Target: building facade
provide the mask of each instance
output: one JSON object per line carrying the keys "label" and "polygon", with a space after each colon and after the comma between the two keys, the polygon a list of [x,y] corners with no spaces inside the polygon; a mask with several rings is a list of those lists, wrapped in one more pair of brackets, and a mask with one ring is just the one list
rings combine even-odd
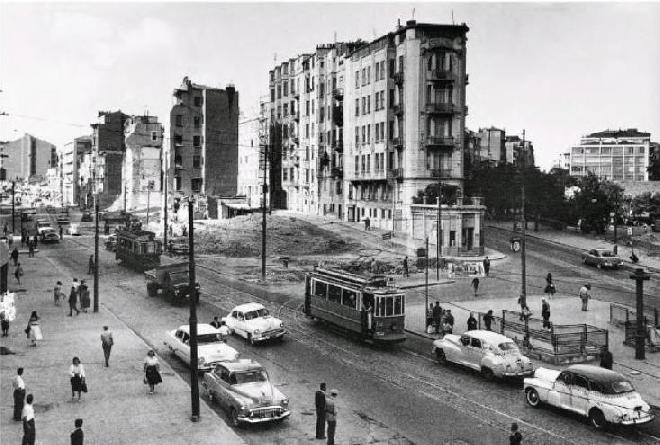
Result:
{"label": "building facade", "polygon": [[526,166],[531,167],[535,165],[533,142],[526,139],[523,141],[517,134],[512,136],[506,136],[505,141],[506,164],[511,164],[515,167]]}
{"label": "building facade", "polygon": [[131,116],[126,119],[124,131],[126,150],[124,158],[122,176],[125,178],[123,192],[127,209],[142,208],[155,204],[160,205],[162,185],[162,174],[161,169],[162,161],[163,127],[156,116],[140,115],[142,116]]}
{"label": "building facade", "polygon": [[625,181],[649,181],[649,175],[648,169],[650,158],[650,133],[640,132],[635,128],[624,130],[608,130],[589,134],[580,139],[580,144],[571,148],[570,153],[570,175],[579,177],[585,176],[590,172],[604,179],[620,182]]}
{"label": "building facade", "polygon": [[238,135],[239,97],[235,87],[230,85],[224,89],[214,88],[194,83],[184,76],[182,84],[172,92],[176,102],[170,112],[170,144],[167,176],[171,192],[180,195],[193,195],[234,196],[237,192],[238,158]]}
{"label": "building facade", "polygon": [[15,179],[24,180],[29,180],[32,178],[45,178],[49,168],[57,166],[58,162],[57,150],[55,145],[26,133],[21,138],[4,143],[4,147],[3,154],[7,156],[3,160],[3,165],[6,172],[6,178],[9,180]]}
{"label": "building facade", "polygon": [[72,205],[79,204],[81,197],[81,185],[79,172],[81,165],[84,153],[90,153],[92,148],[92,136],[81,136],[66,144],[65,144],[60,154],[60,168],[62,180],[62,187],[63,201],[64,205]]}
{"label": "building facade", "polygon": [[[256,208],[261,207],[263,193],[262,186],[264,182],[264,163],[263,156],[264,146],[261,139],[263,122],[260,116],[247,119],[243,119],[239,123],[238,164],[238,173],[237,194],[245,197],[246,203],[249,207]],[[266,172],[266,184],[268,184],[268,172]],[[266,102],[261,105],[266,108]]]}

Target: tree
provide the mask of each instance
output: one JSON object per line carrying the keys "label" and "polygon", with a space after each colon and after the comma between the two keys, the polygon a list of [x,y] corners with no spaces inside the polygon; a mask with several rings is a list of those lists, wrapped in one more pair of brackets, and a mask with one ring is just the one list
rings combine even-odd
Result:
{"label": "tree", "polygon": [[644,213],[648,213],[651,214],[656,213],[660,213],[660,192],[653,193],[647,192],[641,195],[635,196],[632,200],[631,205],[632,215],[640,215]]}
{"label": "tree", "polygon": [[600,234],[604,233],[607,225],[610,219],[610,213],[614,213],[618,224],[621,219],[621,209],[624,201],[623,192],[624,189],[619,185],[607,180],[601,180],[590,171],[587,176],[581,178],[578,184],[579,190],[570,202],[573,209],[573,214],[578,216],[581,221],[581,228],[587,231],[594,231]]}
{"label": "tree", "polygon": [[436,200],[439,195],[441,196],[441,204],[455,204],[458,191],[458,187],[454,185],[439,183],[435,183],[427,186],[423,191],[419,190],[416,196],[413,197],[413,204],[423,204],[425,199],[427,203],[436,203]]}

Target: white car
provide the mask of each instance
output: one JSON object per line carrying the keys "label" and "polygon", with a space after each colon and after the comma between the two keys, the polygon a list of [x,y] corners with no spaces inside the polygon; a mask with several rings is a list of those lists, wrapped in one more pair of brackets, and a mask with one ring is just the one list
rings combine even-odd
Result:
{"label": "white car", "polygon": [[245,338],[251,344],[272,339],[282,340],[286,332],[283,328],[282,321],[270,315],[267,309],[262,305],[258,303],[248,303],[237,306],[223,319],[232,334],[235,334]]}
{"label": "white car", "polygon": [[643,401],[639,393],[635,391],[631,383],[620,374],[606,369],[591,365],[573,365],[562,371],[544,368],[537,369],[533,377],[524,379],[524,387],[525,399],[530,406],[537,407],[543,403],[575,412],[588,418],[591,424],[598,429],[603,428],[608,424],[634,425],[651,422],[654,418],[649,405]]}
{"label": "white car", "polygon": [[[205,324],[199,323],[197,327],[198,355],[198,369],[201,371],[207,371],[213,369],[218,362],[229,361],[233,361],[237,359],[239,354],[236,350],[221,340],[220,331],[209,324]],[[177,329],[167,332],[165,344],[169,349],[172,354],[179,357],[188,364],[190,364],[189,325],[182,325]]]}
{"label": "white car", "polygon": [[533,365],[528,357],[522,355],[514,341],[506,336],[487,330],[472,330],[460,335],[449,334],[433,342],[432,352],[440,363],[453,362],[473,369],[480,372],[488,381],[494,377],[519,377],[531,375],[534,371]]}

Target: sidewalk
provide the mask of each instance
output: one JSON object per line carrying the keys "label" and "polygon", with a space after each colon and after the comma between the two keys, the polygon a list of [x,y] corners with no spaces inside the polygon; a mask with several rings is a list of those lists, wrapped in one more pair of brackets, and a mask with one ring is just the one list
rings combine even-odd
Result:
{"label": "sidewalk", "polygon": [[[640,392],[646,401],[660,407],[660,352],[652,353],[647,351],[645,360],[634,360],[635,348],[623,345],[624,333],[623,328],[609,324],[610,310],[610,303],[592,299],[589,303],[588,313],[580,311],[581,303],[577,296],[557,294],[552,299],[548,299],[551,306],[551,321],[556,324],[572,324],[583,323],[609,330],[609,346],[615,361],[614,370],[626,376]],[[494,299],[456,302],[443,305],[443,309],[451,309],[455,319],[454,333],[459,334],[467,330],[467,319],[471,311],[478,312],[486,312],[491,308],[497,316],[503,310],[519,311],[519,306],[516,298],[498,298]],[[407,315],[421,313],[422,317],[411,317],[406,323],[406,328],[418,334],[433,338],[438,336],[424,334],[423,305],[409,305],[407,309]],[[541,298],[547,295],[529,295],[526,300],[535,317],[540,318],[541,308]],[[536,366],[559,369],[565,367],[534,360]]]}
{"label": "sidewalk", "polygon": [[[35,398],[37,444],[54,445],[71,443],[69,436],[74,427],[74,419],[79,417],[84,419],[85,444],[125,444],[138,443],[146,445],[205,443],[241,444],[245,443],[201,400],[200,421],[196,423],[190,421],[190,387],[161,359],[163,383],[157,386],[155,395],[148,395],[143,380],[142,363],[149,347],[146,343],[102,306],[98,313],[83,313],[69,318],[67,302],[58,307],[53,304],[52,287],[59,278],[68,289],[72,278],[69,271],[59,267],[47,256],[48,247],[34,258],[20,258],[25,271],[24,282],[20,287],[27,291],[16,293],[17,319],[11,323],[9,338],[0,338],[0,345],[8,348],[16,355],[4,355],[0,367],[1,385],[0,426],[3,443],[16,444],[21,442],[22,424],[12,420],[13,402],[11,382],[18,366],[26,368],[23,376],[27,389]],[[73,356],[80,357],[86,372],[89,392],[83,395],[81,402],[71,400],[68,370]],[[40,317],[44,340],[35,348],[29,346],[24,331],[31,310],[36,310]],[[99,336],[103,325],[109,325],[115,340],[109,368],[104,368]],[[101,294],[108,296],[117,290],[102,282]],[[18,287],[11,275],[9,285],[10,291]]]}

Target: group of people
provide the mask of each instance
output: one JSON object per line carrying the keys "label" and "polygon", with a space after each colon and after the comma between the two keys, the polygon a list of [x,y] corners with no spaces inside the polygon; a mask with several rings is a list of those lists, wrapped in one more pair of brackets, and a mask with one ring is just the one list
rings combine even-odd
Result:
{"label": "group of people", "polygon": [[316,439],[327,439],[327,445],[334,445],[335,434],[337,421],[337,412],[336,399],[339,392],[335,389],[331,390],[329,395],[326,394],[326,383],[322,382],[315,394],[316,422]]}
{"label": "group of people", "polygon": [[[91,303],[90,291],[84,279],[79,282],[77,278],[73,278],[72,286],[70,291],[68,300],[70,313],[67,315],[72,317],[75,310],[77,316],[81,312],[88,313]],[[53,290],[53,296],[55,305],[59,306],[64,299],[65,295],[62,289],[63,284],[58,280]],[[78,309],[78,304],[80,301],[80,309]]]}
{"label": "group of people", "polygon": [[455,321],[450,309],[444,310],[436,300],[435,305],[431,302],[429,305],[426,325],[427,333],[432,333],[445,335],[453,333],[453,328]]}

